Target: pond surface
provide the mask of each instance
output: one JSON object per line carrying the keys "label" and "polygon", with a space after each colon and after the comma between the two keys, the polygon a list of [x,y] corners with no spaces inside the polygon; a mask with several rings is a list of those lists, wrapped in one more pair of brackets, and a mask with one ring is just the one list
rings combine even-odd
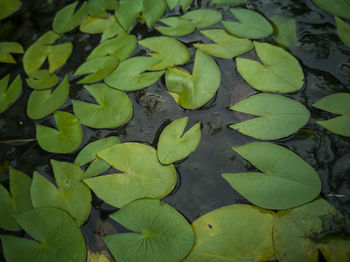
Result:
{"label": "pond surface", "polygon": [[[231,147],[257,141],[228,128],[228,125],[246,119],[246,115],[233,112],[227,108],[242,99],[257,92],[248,85],[237,72],[234,59],[215,59],[221,69],[221,85],[216,95],[207,105],[197,110],[182,110],[166,90],[163,77],[153,85],[140,91],[127,92],[134,106],[134,114],[132,120],[122,127],[107,129],[93,129],[83,126],[84,136],[80,149],[89,142],[111,135],[119,136],[122,142],[135,141],[156,147],[160,132],[171,121],[184,116],[189,116],[189,127],[198,121],[202,121],[202,139],[196,150],[187,158],[175,164],[178,175],[178,184],[172,193],[162,200],[174,207],[191,222],[203,215],[217,208],[236,203],[250,203],[240,195],[221,177],[221,173],[255,171],[254,167],[233,151]],[[257,0],[240,6],[259,11],[267,18],[276,14],[296,19],[298,41],[288,50],[299,60],[305,75],[305,85],[300,91],[286,95],[307,106],[311,113],[311,118],[308,124],[296,134],[275,142],[285,146],[297,153],[317,171],[322,181],[322,196],[350,220],[350,139],[333,134],[316,124],[316,120],[329,118],[331,114],[315,109],[311,105],[323,97],[336,92],[350,92],[350,48],[346,47],[337,36],[335,22],[332,16],[322,11],[310,0]],[[0,115],[0,163],[6,160],[15,168],[29,174],[36,170],[52,180],[52,171],[49,163],[50,159],[73,162],[79,150],[70,154],[61,155],[48,153],[40,148],[36,141],[10,142],[5,141],[35,138],[35,123],[54,124],[52,115],[39,121],[33,121],[26,116],[26,105],[31,90],[23,80],[24,90],[22,96],[12,107]],[[2,22],[0,32],[0,40],[15,41],[21,43],[25,49],[44,33],[51,29],[52,20],[56,12],[71,1],[47,0],[26,0],[18,13]],[[74,45],[73,54],[65,65],[55,73],[61,78],[68,73],[71,87],[70,98],[94,102],[72,74],[99,42],[100,35],[87,35],[76,29],[62,37],[62,41],[72,41]],[[89,218],[82,228],[90,249],[95,250],[105,249],[101,236],[118,231],[126,231],[107,216],[117,210],[93,196],[93,208]],[[192,70],[195,49],[192,44],[199,41],[209,42],[198,30],[194,33],[177,39],[185,43],[191,52],[191,60],[184,66],[188,71]],[[18,65],[0,64],[0,77],[21,73],[24,80],[25,74],[21,65],[22,56],[17,56]],[[228,6],[210,6],[207,0],[192,3],[191,9],[206,8],[214,8],[223,12],[223,19],[232,19]],[[140,39],[161,34],[139,23],[132,32]],[[60,110],[72,112],[71,103],[69,99]],[[132,56],[146,54],[142,47],[138,46]],[[167,11],[166,16],[183,13],[177,8],[172,12]],[[254,50],[243,56],[257,58]],[[8,177],[2,176],[0,180],[6,184]],[[261,40],[274,43],[273,37]],[[211,28],[223,28],[219,23]]]}

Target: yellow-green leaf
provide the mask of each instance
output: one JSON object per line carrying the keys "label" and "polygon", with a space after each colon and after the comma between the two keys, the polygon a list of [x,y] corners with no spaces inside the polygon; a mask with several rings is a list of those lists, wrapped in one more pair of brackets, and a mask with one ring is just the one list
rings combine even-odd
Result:
{"label": "yellow-green leaf", "polygon": [[24,52],[23,48],[19,43],[13,42],[0,42],[0,62],[3,63],[13,63],[15,64],[16,62],[11,54],[12,53],[19,54],[23,54]]}

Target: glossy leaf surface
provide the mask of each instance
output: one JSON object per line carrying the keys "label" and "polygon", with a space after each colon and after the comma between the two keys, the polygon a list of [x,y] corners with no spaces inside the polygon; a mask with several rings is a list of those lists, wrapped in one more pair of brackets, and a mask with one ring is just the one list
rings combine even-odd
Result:
{"label": "glossy leaf surface", "polygon": [[1,20],[11,15],[17,11],[21,6],[21,1],[19,0],[0,0],[0,20]]}
{"label": "glossy leaf surface", "polygon": [[270,17],[270,19],[273,23],[276,29],[275,34],[275,39],[277,43],[285,47],[291,48],[293,45],[297,40],[296,25],[296,21],[295,19],[282,16],[278,15],[273,15],[275,16]]}
{"label": "glossy leaf surface", "polygon": [[53,87],[57,84],[59,80],[56,74],[52,73],[52,74],[47,70],[39,70],[29,75],[29,78],[26,79],[26,81],[29,87],[39,90],[44,89],[48,89]]}
{"label": "glossy leaf surface", "polygon": [[80,25],[88,14],[88,4],[85,2],[81,5],[79,9],[75,12],[78,2],[79,1],[76,1],[66,6],[57,12],[54,18],[53,23],[53,28],[55,32],[59,33],[63,33],[68,32],[72,30],[76,27]]}
{"label": "glossy leaf surface", "polygon": [[320,8],[327,12],[332,14],[336,16],[342,17],[348,19],[350,19],[350,2],[347,0],[335,0],[331,1],[327,0],[313,0],[314,3]]}
{"label": "glossy leaf surface", "polygon": [[347,45],[350,49],[350,24],[345,22],[341,18],[335,17],[335,18],[337,25],[337,32],[339,37],[345,45]]}
{"label": "glossy leaf surface", "polygon": [[97,34],[102,33],[112,26],[116,23],[116,19],[115,16],[109,16],[105,18],[101,18],[88,16],[81,24],[79,29],[82,32],[90,34]]}
{"label": "glossy leaf surface", "polygon": [[16,62],[11,54],[12,53],[19,54],[23,54],[24,52],[23,48],[19,43],[13,42],[0,42],[0,63],[12,63],[16,64]]}
{"label": "glossy leaf surface", "polygon": [[169,27],[162,26],[160,27],[155,27],[155,29],[161,33],[161,34],[169,36],[181,36],[189,34],[193,32],[196,28],[196,24],[180,17],[166,17],[168,18],[163,18],[158,20]]}
{"label": "glossy leaf surface", "polygon": [[0,113],[1,113],[8,109],[19,97],[22,91],[22,81],[20,75],[17,76],[9,86],[8,86],[10,78],[10,75],[6,75],[5,77],[0,80]]}
{"label": "glossy leaf surface", "polygon": [[209,9],[196,9],[198,10],[193,10],[188,12],[181,16],[181,18],[188,20],[196,25],[197,28],[202,28],[207,27],[213,25],[217,23],[222,19],[222,15],[221,12],[215,10]]}

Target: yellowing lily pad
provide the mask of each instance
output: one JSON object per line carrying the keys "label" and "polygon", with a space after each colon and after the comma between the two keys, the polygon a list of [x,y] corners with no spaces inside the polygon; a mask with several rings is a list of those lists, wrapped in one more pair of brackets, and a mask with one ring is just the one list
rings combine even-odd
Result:
{"label": "yellowing lily pad", "polygon": [[88,5],[85,1],[75,13],[74,12],[78,3],[78,1],[73,2],[73,3],[66,6],[57,12],[54,18],[53,23],[53,28],[55,32],[59,33],[63,33],[68,32],[72,30],[76,27],[80,25],[88,14]]}
{"label": "yellowing lily pad", "polygon": [[101,18],[88,16],[81,24],[79,29],[82,32],[90,34],[97,34],[102,33],[112,26],[116,23],[116,17],[111,15],[105,18]]}
{"label": "yellowing lily pad", "polygon": [[12,63],[16,64],[16,62],[11,54],[12,53],[19,54],[23,54],[24,52],[23,48],[19,43],[13,42],[0,42],[0,62],[3,63]]}
{"label": "yellowing lily pad", "polygon": [[58,82],[59,81],[57,75],[53,73],[52,74],[47,70],[39,70],[29,75],[29,78],[26,79],[26,81],[29,87],[40,90],[43,89],[48,89],[54,87]]}
{"label": "yellowing lily pad", "polygon": [[5,77],[0,80],[0,113],[1,113],[8,109],[19,97],[22,91],[22,81],[20,75],[18,75],[12,83],[8,86],[10,78],[10,75],[6,75]]}

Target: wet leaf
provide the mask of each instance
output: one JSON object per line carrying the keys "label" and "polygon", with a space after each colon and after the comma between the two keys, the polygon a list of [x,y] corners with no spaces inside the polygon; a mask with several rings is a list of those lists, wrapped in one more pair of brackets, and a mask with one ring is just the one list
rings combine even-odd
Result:
{"label": "wet leaf", "polygon": [[169,27],[159,26],[154,28],[159,32],[164,35],[171,36],[181,36],[189,34],[193,32],[196,28],[196,24],[180,17],[166,17],[168,18],[163,18],[158,20]]}
{"label": "wet leaf", "polygon": [[0,207],[1,211],[0,216],[0,228],[11,231],[16,231],[20,230],[20,229],[13,216],[26,211],[32,208],[32,205],[30,195],[30,188],[32,183],[32,179],[28,176],[22,172],[10,167],[10,194],[0,183]]}
{"label": "wet leaf", "polygon": [[254,48],[253,44],[250,40],[237,38],[225,32],[225,30],[216,29],[207,30],[200,32],[216,44],[194,44],[195,47],[201,50],[206,54],[222,58],[232,58],[236,56],[240,55]]}
{"label": "wet leaf", "polygon": [[126,123],[131,119],[133,112],[133,107],[131,101],[125,92],[111,88],[106,85],[102,83],[101,84],[89,85],[90,86],[85,85],[84,88],[94,97],[98,104],[84,102],[76,100],[72,100],[74,112],[82,124],[94,128],[111,128],[120,126]]}
{"label": "wet leaf", "polygon": [[60,38],[60,35],[52,31],[49,31],[35,41],[26,51],[23,58],[23,64],[25,72],[29,75],[34,72],[39,70],[43,63],[48,57],[49,67],[49,72],[52,73],[54,72],[66,62],[70,56],[73,48],[72,42],[61,43],[63,44],[52,45]]}
{"label": "wet leaf", "polygon": [[232,110],[253,115],[258,117],[239,123],[231,125],[229,127],[244,134],[258,139],[267,140],[279,139],[290,135],[296,132],[306,124],[310,117],[310,113],[307,108],[298,102],[286,97],[280,95],[274,94],[261,93],[261,94],[254,95],[242,100],[229,108]]}
{"label": "wet leaf", "polygon": [[112,15],[105,18],[101,18],[88,16],[81,24],[79,28],[81,32],[87,33],[90,34],[97,34],[102,33],[112,26],[116,23],[116,17]]}
{"label": "wet leaf", "polygon": [[350,24],[349,24],[345,22],[341,19],[337,17],[335,17],[335,18],[337,25],[337,32],[339,37],[345,45],[347,45],[350,49]]}
{"label": "wet leaf", "polygon": [[80,145],[82,140],[82,130],[78,119],[73,115],[67,112],[59,111],[54,112],[54,118],[58,129],[52,128],[38,124],[36,127],[36,137],[39,144],[41,148],[49,152],[58,153],[68,153],[72,152],[77,149]]}
{"label": "wet leaf", "polygon": [[31,197],[34,208],[43,207],[55,207],[67,211],[76,221],[80,226],[85,222],[89,215],[91,207],[91,195],[90,190],[81,180],[85,178],[83,170],[71,163],[51,160],[51,164],[55,178],[55,180],[57,187],[42,176],[38,172],[34,172],[31,190]]}
{"label": "wet leaf", "polygon": [[161,70],[176,65],[181,65],[187,62],[190,57],[190,53],[186,46],[177,40],[169,37],[164,37],[150,37],[139,41],[139,44],[149,49],[154,52],[150,54],[152,57],[161,59],[159,63],[148,69],[150,70]]}
{"label": "wet leaf", "polygon": [[151,69],[154,65],[158,64],[160,60],[158,58],[148,57],[133,57],[121,63],[116,70],[115,70],[108,76],[104,79],[105,83],[112,87],[120,90],[131,91],[138,90],[142,89],[151,85],[159,79],[164,73],[164,71],[154,72],[144,72]]}
{"label": "wet leaf", "polygon": [[190,6],[192,4],[193,0],[166,0],[167,4],[171,11],[172,10],[176,7],[176,6],[179,2],[181,4],[182,10],[184,10]]}
{"label": "wet leaf", "polygon": [[332,14],[336,16],[342,17],[348,19],[350,19],[350,2],[347,0],[336,0],[332,1],[326,0],[313,0],[314,3],[320,8],[327,12]]}
{"label": "wet leaf", "polygon": [[5,257],[7,262],[26,262],[31,261],[42,262],[67,261],[84,262],[86,257],[86,248],[84,238],[75,221],[64,211],[54,208],[36,208],[20,214],[15,217],[16,221],[34,240],[8,235],[0,235],[2,242]]}
{"label": "wet leaf", "polygon": [[269,18],[273,23],[276,29],[275,34],[275,39],[277,43],[285,47],[287,47],[291,48],[296,41],[297,41],[296,26],[296,21],[295,19],[277,15],[275,15]]}
{"label": "wet leaf", "polygon": [[111,235],[104,237],[105,242],[115,258],[119,262],[150,261],[161,261],[174,262],[181,261],[191,249],[194,241],[193,231],[185,218],[172,207],[158,200],[145,199],[138,200],[129,204],[110,216],[113,219],[125,227],[134,232]]}
{"label": "wet leaf", "polygon": [[222,15],[221,12],[215,10],[209,9],[198,9],[196,10],[192,10],[181,16],[181,18],[186,19],[190,21],[195,24],[197,28],[202,28],[207,27],[213,25],[217,23],[222,19]]}
{"label": "wet leaf", "polygon": [[[23,54],[24,52],[23,48],[19,43],[15,42],[0,42],[0,62],[3,63],[12,63],[16,64],[16,62],[11,53],[19,54]],[[1,10],[0,13],[1,15]]]}
{"label": "wet leaf", "polygon": [[11,15],[16,12],[16,11],[20,9],[21,5],[21,1],[19,0],[0,0],[0,20],[1,20]]}
{"label": "wet leaf", "polygon": [[249,0],[211,0],[210,3],[211,4],[232,4],[236,5],[245,3]]}
{"label": "wet leaf", "polygon": [[119,63],[119,59],[117,57],[111,56],[104,56],[102,57],[98,57],[88,60],[81,65],[79,67],[75,72],[75,73],[72,75],[77,76],[88,74],[89,75],[85,77],[78,82],[80,84],[85,84],[98,82],[107,76],[117,67]]}
{"label": "wet leaf", "polygon": [[116,10],[119,6],[119,4],[117,0],[89,0],[88,3],[88,14],[94,17],[104,18],[108,16],[108,12],[105,10]]}
{"label": "wet leaf", "polygon": [[193,222],[192,226],[195,236],[195,243],[193,248],[189,255],[185,258],[184,262],[221,261],[234,261],[238,262],[245,261],[266,261],[273,258],[273,247],[272,234],[274,217],[274,213],[254,206],[236,204],[223,207],[204,215]]}
{"label": "wet leaf", "polygon": [[8,109],[19,97],[22,91],[22,81],[20,75],[18,75],[8,87],[10,76],[9,74],[0,80],[0,113],[1,113]]}
{"label": "wet leaf", "polygon": [[66,6],[57,12],[54,18],[53,23],[53,27],[54,31],[61,34],[73,30],[73,29],[81,24],[87,16],[88,12],[88,5],[85,1],[80,7],[76,12],[75,12],[78,1],[73,2],[73,3]]}
{"label": "wet leaf", "polygon": [[329,120],[317,121],[317,123],[332,132],[339,135],[346,136],[350,136],[350,93],[336,93],[331,95],[330,95],[323,98],[317,102],[313,104],[313,107],[330,112],[330,113],[342,115]]}
{"label": "wet leaf", "polygon": [[31,94],[28,101],[27,108],[27,115],[32,119],[40,119],[45,117],[56,111],[58,109],[64,104],[68,97],[69,93],[69,84],[67,76],[65,77],[55,90],[48,89],[40,90],[34,90]]}
{"label": "wet leaf", "polygon": [[129,142],[116,145],[108,148],[98,153],[98,156],[110,164],[114,168],[123,172],[109,175],[105,175],[93,178],[85,179],[84,182],[94,191],[96,195],[107,203],[116,207],[121,207],[137,199],[144,198],[154,198],[159,199],[165,196],[171,192],[176,184],[177,178],[176,171],[173,165],[163,166],[158,160],[156,150],[151,147],[138,143]]}
{"label": "wet leaf", "polygon": [[161,163],[166,165],[173,163],[186,157],[194,151],[198,145],[200,141],[201,137],[200,122],[197,123],[192,127],[185,133],[184,132],[186,126],[188,121],[188,117],[186,117],[175,120],[167,126],[164,129],[160,135],[158,143],[157,152],[158,158]]}
{"label": "wet leaf", "polygon": [[40,90],[43,89],[49,89],[53,87],[57,84],[59,80],[56,74],[52,73],[52,74],[47,70],[39,70],[29,75],[29,78],[26,79],[26,81],[29,87]]}
{"label": "wet leaf", "polygon": [[256,142],[233,148],[232,149],[264,173],[257,172],[241,173],[226,173],[222,174],[223,178],[238,192],[252,203],[258,206],[269,209],[285,209],[304,204],[314,199],[320,193],[321,187],[321,183],[318,175],[312,167],[296,154],[281,146],[265,142]]}
{"label": "wet leaf", "polygon": [[304,85],[304,75],[301,67],[296,58],[283,49],[279,47],[266,43],[254,42],[257,53],[263,64],[256,61],[244,58],[236,58],[237,68],[238,71],[244,79],[246,81],[254,88],[258,90],[263,91],[282,93],[288,93],[297,91]]}
{"label": "wet leaf", "polygon": [[257,12],[247,9],[242,9],[236,8],[238,9],[230,9],[231,13],[239,20],[239,22],[227,21],[222,21],[223,25],[228,32],[238,37],[245,38],[254,38],[252,39],[265,38],[273,33],[273,29],[269,21],[265,19],[262,15]]}
{"label": "wet leaf", "polygon": [[166,87],[177,103],[182,107],[186,109],[196,109],[206,104],[215,94],[220,84],[220,71],[214,59],[197,49],[193,69],[193,73],[192,75],[187,71],[181,68],[169,68],[166,73],[165,79],[166,83]]}

